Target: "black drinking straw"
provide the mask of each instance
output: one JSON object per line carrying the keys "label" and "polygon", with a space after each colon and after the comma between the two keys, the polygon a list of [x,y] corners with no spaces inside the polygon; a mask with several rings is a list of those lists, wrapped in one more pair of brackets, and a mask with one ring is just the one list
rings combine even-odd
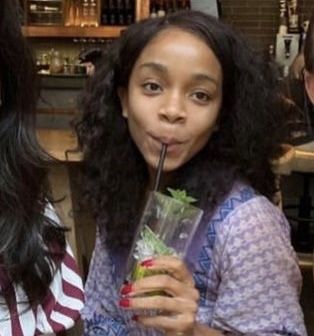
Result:
{"label": "black drinking straw", "polygon": [[154,191],[158,191],[160,183],[161,175],[163,169],[164,161],[166,156],[167,148],[168,145],[166,144],[162,144],[162,146],[159,159],[158,166],[155,178]]}

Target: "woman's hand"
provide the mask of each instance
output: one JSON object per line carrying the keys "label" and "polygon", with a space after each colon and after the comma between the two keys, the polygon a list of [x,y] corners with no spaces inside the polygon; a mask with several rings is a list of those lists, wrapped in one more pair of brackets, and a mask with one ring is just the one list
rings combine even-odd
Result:
{"label": "woman's hand", "polygon": [[199,294],[194,285],[193,278],[182,260],[171,256],[164,256],[153,259],[144,261],[141,265],[152,271],[161,272],[160,274],[149,276],[136,281],[132,284],[125,285],[121,290],[122,297],[119,303],[121,307],[130,310],[136,310],[136,313],[141,310],[153,310],[158,312],[156,316],[150,317],[141,315],[134,317],[138,322],[146,326],[164,330],[169,335],[178,335],[180,332],[183,335],[192,335],[195,324],[195,319],[198,306]]}

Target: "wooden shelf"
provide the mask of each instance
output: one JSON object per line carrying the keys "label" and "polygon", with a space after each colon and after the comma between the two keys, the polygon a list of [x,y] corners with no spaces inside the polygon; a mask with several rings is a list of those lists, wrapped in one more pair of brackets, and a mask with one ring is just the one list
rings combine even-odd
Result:
{"label": "wooden shelf", "polygon": [[[67,27],[63,26],[25,26],[21,28],[25,37],[36,38],[116,38],[120,36],[122,30],[126,29],[128,26],[110,26],[88,27],[75,27],[71,26]],[[135,0],[135,15],[136,21],[149,17],[150,0]],[[36,0],[39,1],[46,1],[44,0]]]}
{"label": "wooden shelf", "polygon": [[89,38],[112,38],[119,37],[122,30],[127,28],[124,26],[113,26],[91,27],[74,27],[52,26],[23,26],[22,29],[23,35],[26,37],[40,37],[44,38],[46,37],[67,38],[78,38],[82,37]]}

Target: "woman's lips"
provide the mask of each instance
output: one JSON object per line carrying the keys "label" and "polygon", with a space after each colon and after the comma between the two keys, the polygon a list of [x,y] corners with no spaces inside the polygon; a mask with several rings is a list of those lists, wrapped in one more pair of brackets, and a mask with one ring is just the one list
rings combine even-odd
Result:
{"label": "woman's lips", "polygon": [[160,152],[163,143],[167,145],[167,153],[174,153],[178,151],[180,147],[180,145],[184,142],[177,140],[179,139],[168,137],[162,137],[158,136],[150,135],[157,147]]}

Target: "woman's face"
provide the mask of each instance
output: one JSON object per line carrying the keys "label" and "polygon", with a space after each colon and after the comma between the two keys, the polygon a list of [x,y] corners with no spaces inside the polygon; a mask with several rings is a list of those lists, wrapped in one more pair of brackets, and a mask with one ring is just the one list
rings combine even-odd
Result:
{"label": "woman's face", "polygon": [[314,105],[314,73],[311,73],[305,70],[304,76],[305,80],[305,86],[307,93],[308,96],[313,105]]}
{"label": "woman's face", "polygon": [[142,154],[151,173],[157,168],[162,142],[168,145],[167,154],[164,166],[165,171],[173,171],[187,162],[204,147],[216,127],[222,99],[222,70],[219,62],[210,48],[200,39],[187,32],[172,28],[162,32],[146,46],[135,64],[130,77],[128,88],[119,90],[123,111],[123,115],[127,120],[131,136]]}

